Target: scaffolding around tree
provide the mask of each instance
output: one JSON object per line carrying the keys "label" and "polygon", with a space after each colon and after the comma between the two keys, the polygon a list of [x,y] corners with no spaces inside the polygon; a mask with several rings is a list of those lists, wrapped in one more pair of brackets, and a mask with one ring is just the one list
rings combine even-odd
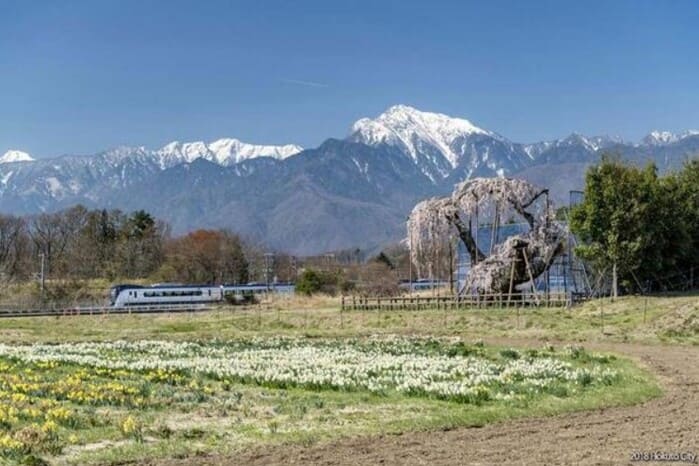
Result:
{"label": "scaffolding around tree", "polygon": [[522,180],[501,178],[475,178],[456,185],[452,196],[428,199],[417,204],[408,218],[407,226],[412,260],[422,275],[432,278],[444,278],[441,257],[449,257],[449,279],[456,283],[457,296],[490,299],[494,296],[506,295],[511,300],[526,296],[538,303],[540,298],[555,293],[569,295],[573,299],[588,295],[590,288],[585,267],[574,255],[575,239],[570,233],[566,222],[555,218],[555,208],[549,197],[548,191]]}

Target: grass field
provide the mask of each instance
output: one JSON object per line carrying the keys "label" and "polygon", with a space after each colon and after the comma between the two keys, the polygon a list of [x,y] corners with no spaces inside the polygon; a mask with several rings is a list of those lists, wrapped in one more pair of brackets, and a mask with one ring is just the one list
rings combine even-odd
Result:
{"label": "grass field", "polygon": [[[571,310],[549,309],[393,312],[339,312],[336,299],[278,301],[246,309],[230,309],[194,314],[56,317],[0,320],[0,394],[4,408],[0,413],[0,450],[5,461],[44,460],[52,464],[102,464],[213,453],[227,454],[261,444],[287,442],[307,444],[348,436],[472,426],[521,416],[546,415],[604,406],[634,404],[661,393],[653,377],[624,358],[595,354],[557,342],[628,341],[650,344],[697,344],[699,337],[699,304],[696,295],[652,298],[623,298],[614,303],[596,301]],[[527,350],[481,344],[481,339],[541,340],[539,348]],[[248,361],[248,366],[235,365],[230,361]],[[333,373],[324,378],[313,378],[329,370]],[[312,377],[303,371],[306,366],[313,368]],[[422,373],[433,374],[427,379],[420,379]]]}
{"label": "grass field", "polygon": [[154,339],[158,338],[192,340],[217,338],[226,339],[266,335],[333,337],[385,334],[453,335],[471,339],[499,337],[570,341],[601,341],[699,344],[699,294],[658,297],[623,297],[612,303],[609,299],[591,301],[573,309],[548,308],[500,309],[495,308],[454,311],[365,311],[339,312],[339,298],[282,299],[247,308],[229,308],[205,313],[107,316],[53,317],[6,319],[0,321],[0,342],[10,343]]}

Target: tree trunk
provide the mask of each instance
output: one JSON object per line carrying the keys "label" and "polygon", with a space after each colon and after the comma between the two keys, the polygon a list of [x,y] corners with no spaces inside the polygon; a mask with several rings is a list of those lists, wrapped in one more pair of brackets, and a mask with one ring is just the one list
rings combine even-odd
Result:
{"label": "tree trunk", "polygon": [[[548,237],[542,233],[526,237],[518,235],[512,236],[502,244],[497,253],[490,256],[472,267],[464,287],[460,292],[468,294],[508,294],[512,292],[516,293],[516,287],[521,284],[535,279],[547,270],[556,258],[564,249],[564,244],[561,236],[555,235]],[[524,260],[523,254],[527,254],[527,261]]]}

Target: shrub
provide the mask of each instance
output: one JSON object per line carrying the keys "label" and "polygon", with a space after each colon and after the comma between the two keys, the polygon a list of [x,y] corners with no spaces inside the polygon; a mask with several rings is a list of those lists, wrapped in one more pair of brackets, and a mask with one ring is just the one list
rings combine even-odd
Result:
{"label": "shrub", "polygon": [[336,295],[339,289],[343,290],[348,289],[351,285],[344,280],[341,272],[332,272],[320,271],[308,268],[303,271],[296,283],[296,292],[302,294],[310,296],[317,293],[325,293],[331,295]]}
{"label": "shrub", "polygon": [[305,269],[296,282],[296,292],[302,294],[309,295],[309,296],[320,291],[323,284],[320,272],[312,269]]}

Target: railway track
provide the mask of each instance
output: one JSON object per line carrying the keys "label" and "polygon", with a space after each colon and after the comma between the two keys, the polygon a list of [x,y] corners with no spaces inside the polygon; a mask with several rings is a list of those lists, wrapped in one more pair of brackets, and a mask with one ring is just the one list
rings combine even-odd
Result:
{"label": "railway track", "polygon": [[104,306],[92,307],[84,307],[80,306],[64,308],[24,309],[0,309],[0,318],[4,318],[61,316],[100,315],[123,314],[175,313],[190,312],[197,312],[211,310],[213,306],[206,304],[185,304],[183,305],[150,305],[119,307]]}

